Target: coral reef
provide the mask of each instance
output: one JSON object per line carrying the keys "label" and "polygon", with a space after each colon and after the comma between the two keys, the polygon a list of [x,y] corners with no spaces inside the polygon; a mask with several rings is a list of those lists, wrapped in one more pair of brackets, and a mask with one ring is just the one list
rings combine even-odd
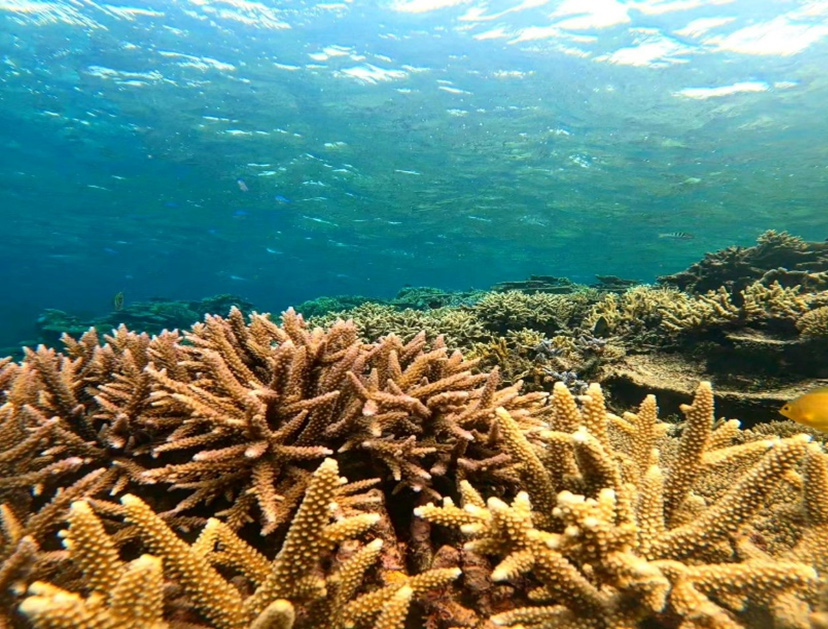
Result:
{"label": "coral reef", "polygon": [[415,287],[407,286],[400,290],[388,303],[398,309],[435,309],[449,307],[457,307],[473,303],[484,293],[480,291],[450,291],[429,287]]}
{"label": "coral reef", "polygon": [[639,285],[643,282],[636,280],[626,279],[613,275],[596,275],[597,282],[589,286],[600,291],[608,291],[619,292]]}
{"label": "coral reef", "polygon": [[120,305],[107,315],[94,319],[85,319],[54,309],[47,309],[38,318],[36,323],[37,337],[35,344],[41,343],[52,346],[58,343],[64,334],[80,335],[91,327],[102,329],[109,329],[123,324],[132,330],[156,334],[165,329],[185,329],[208,314],[218,312],[227,312],[232,306],[248,311],[252,309],[252,304],[237,296],[224,294],[193,301],[179,301],[157,298],[146,301],[123,304],[123,293],[119,293]]}
{"label": "coral reef", "polygon": [[650,391],[658,391],[669,413],[678,413],[678,399],[691,389],[679,382],[717,381],[717,402],[729,413],[763,419],[773,417],[784,401],[828,375],[828,366],[812,359],[824,342],[822,310],[828,303],[828,291],[815,291],[771,281],[767,284],[753,281],[735,294],[723,285],[706,293],[691,294],[669,286],[638,285],[618,292],[582,288],[569,294],[529,293],[516,291],[486,293],[470,306],[418,311],[369,304],[312,320],[316,325],[329,325],[337,317],[352,318],[364,341],[373,341],[396,329],[406,340],[423,328],[431,339],[443,331],[448,343],[480,359],[484,368],[499,367],[505,383],[523,379],[532,390],[547,390],[556,381],[597,381],[606,384],[620,404],[631,404]]}
{"label": "coral reef", "polygon": [[558,277],[547,275],[532,275],[527,280],[502,282],[494,285],[489,290],[493,292],[502,292],[517,291],[529,294],[541,293],[558,294],[565,294],[573,292],[581,287],[565,277]]}
{"label": "coral reef", "polygon": [[774,280],[768,287],[756,281],[735,295],[723,287],[688,299],[678,300],[665,310],[663,327],[670,332],[703,332],[713,328],[730,329],[758,326],[775,329],[781,332],[792,333],[795,323],[803,315],[828,299],[828,293],[803,292],[802,286],[784,287]]}
{"label": "coral reef", "polygon": [[369,302],[348,310],[331,312],[322,316],[309,318],[309,323],[314,326],[327,327],[339,320],[347,319],[353,322],[362,340],[372,342],[392,333],[407,341],[421,333],[430,341],[441,335],[450,346],[463,349],[468,349],[478,342],[488,341],[491,337],[491,333],[485,329],[482,321],[471,312],[465,309],[444,307],[431,310],[422,310],[408,309],[398,310],[391,305]]}
{"label": "coral reef", "polygon": [[[704,293],[687,293],[671,287],[636,286],[619,294],[609,293],[592,306],[578,329],[606,339],[612,350],[590,364],[577,355],[573,357],[573,368],[588,378],[605,384],[619,403],[630,404],[649,391],[656,391],[670,413],[678,411],[678,399],[688,393],[692,383],[701,380],[715,380],[717,384],[717,403],[728,413],[764,419],[775,416],[778,408],[785,402],[828,376],[828,366],[814,358],[820,351],[822,310],[828,302],[828,290],[809,290],[801,285],[785,286],[768,275],[761,281],[750,282],[739,290],[722,286]],[[766,246],[775,240],[769,236]]]}
{"label": "coral reef", "polygon": [[[739,431],[737,422],[715,423],[711,386],[702,382],[691,405],[683,407],[686,421],[680,437],[672,437],[670,427],[658,420],[655,399],[649,395],[636,414],[628,413],[622,418],[606,413],[601,388],[591,386],[579,410],[565,385],[556,385],[552,404],[556,411],[548,430],[528,436],[505,409],[498,409],[498,423],[511,455],[520,461],[525,489],[508,502],[497,496],[484,499],[471,483],[461,482],[461,507],[450,499],[418,508],[415,513],[430,522],[461,531],[466,537],[465,552],[494,557],[497,563],[490,572],[491,583],[511,587],[511,609],[488,609],[483,599],[474,608],[497,612],[488,618],[500,627],[622,627],[657,626],[706,627],[809,626],[809,613],[819,602],[820,577],[828,566],[824,549],[828,539],[828,456],[804,435],[732,444]],[[788,508],[798,512],[797,526]]]}
{"label": "coral reef", "polygon": [[515,290],[504,292],[492,292],[479,299],[471,309],[487,329],[498,335],[504,335],[510,330],[530,328],[550,337],[563,330],[568,330],[583,317],[590,304],[597,298],[597,292],[589,290],[581,290],[570,294],[560,295],[541,292],[530,294]]}
{"label": "coral reef", "polygon": [[579,327],[583,330],[588,330],[600,337],[614,337],[623,341],[627,346],[650,347],[663,344],[663,333],[662,326],[671,313],[687,307],[692,298],[676,289],[639,285],[619,293],[608,293],[590,307]]}
{"label": "coral reef", "polygon": [[822,306],[806,312],[797,320],[796,324],[797,328],[803,336],[810,337],[814,337],[824,339],[828,339],[828,306]]}
{"label": "coral reef", "polygon": [[342,313],[347,310],[357,308],[364,304],[387,306],[391,310],[435,310],[441,308],[458,307],[472,304],[482,295],[484,291],[448,291],[431,287],[418,287],[406,286],[398,291],[397,295],[390,300],[357,296],[324,296],[303,302],[295,309],[309,319],[335,313]]}
{"label": "coral reef", "polygon": [[704,293],[724,287],[730,294],[738,294],[755,282],[768,286],[775,281],[783,287],[801,286],[805,290],[828,290],[828,242],[807,242],[800,238],[786,233],[769,230],[760,236],[753,247],[731,247],[705,255],[704,259],[679,273],[660,277],[660,282],[674,286],[691,293]]}
{"label": "coral reef", "polygon": [[[476,627],[702,627],[806,626],[821,611],[820,591],[828,564],[828,455],[805,435],[770,436],[715,419],[713,391],[705,382],[699,387],[680,427],[660,421],[651,395],[636,412],[617,416],[606,409],[603,390],[595,383],[580,397],[558,382],[550,395],[501,384],[499,369],[485,370],[437,337],[430,343],[423,332],[406,341],[392,334],[366,344],[353,323],[338,320],[327,329],[311,328],[291,309],[277,325],[268,316],[231,310],[229,317],[210,316],[187,331],[148,336],[120,328],[102,337],[93,329],[77,339],[64,336],[65,352],[42,347],[27,351],[23,361],[0,360],[0,585],[4,627],[345,627],[382,629]],[[551,362],[558,351],[603,352],[602,339],[585,337],[572,346],[524,329],[510,339]]]}
{"label": "coral reef", "polygon": [[372,300],[366,297],[355,295],[340,295],[336,296],[323,296],[300,303],[296,308],[297,311],[302,313],[307,319],[323,316],[331,312],[342,311],[359,306]]}

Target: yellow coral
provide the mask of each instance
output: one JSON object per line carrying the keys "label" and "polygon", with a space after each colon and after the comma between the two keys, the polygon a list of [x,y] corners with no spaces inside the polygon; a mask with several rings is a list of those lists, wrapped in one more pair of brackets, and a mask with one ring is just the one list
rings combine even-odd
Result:
{"label": "yellow coral", "polygon": [[[687,627],[749,627],[757,614],[802,626],[815,605],[824,553],[817,549],[828,547],[825,493],[828,474],[827,456],[804,435],[732,445],[737,428],[731,421],[714,427],[713,397],[709,383],[701,383],[692,404],[683,408],[687,419],[680,438],[670,436],[667,425],[657,419],[655,400],[649,396],[637,414],[627,413],[622,419],[606,412],[598,388],[592,386],[579,411],[565,387],[557,387],[552,400],[554,422],[541,436],[556,454],[567,451],[577,464],[573,474],[561,475],[558,457],[545,457],[502,409],[497,412],[511,455],[519,460],[526,488],[510,505],[493,496],[484,507],[468,488],[462,492],[472,498],[461,510],[450,501],[418,508],[416,514],[432,522],[459,529],[472,538],[465,548],[498,558],[490,577],[496,582],[529,579],[528,603],[492,617],[495,624],[528,628],[559,627],[632,627],[667,616],[683,618]],[[751,524],[773,494],[804,460],[807,474],[800,490],[806,504],[804,533],[790,548],[772,556],[751,544]],[[707,475],[732,470],[739,479],[729,487],[713,489]]]}
{"label": "yellow coral", "polygon": [[[334,502],[342,483],[335,460],[326,459],[314,474],[279,554],[270,564],[222,523],[212,519],[197,540],[191,545],[179,538],[142,500],[130,494],[122,497],[126,521],[136,526],[138,539],[156,556],[145,555],[127,564],[119,559],[112,539],[105,533],[101,522],[86,502],[73,503],[66,545],[75,564],[82,569],[91,592],[87,598],[46,583],[36,582],[29,589],[30,596],[19,606],[37,628],[71,629],[94,629],[102,627],[164,628],[164,577],[183,590],[191,607],[214,627],[232,629],[244,627],[293,627],[297,605],[303,608],[307,627],[349,628],[357,620],[376,619],[378,629],[402,629],[412,597],[445,585],[459,576],[459,569],[433,569],[357,597],[365,572],[376,559],[382,544],[377,540],[366,545],[326,579],[319,567],[334,548],[360,536],[378,522],[380,516],[374,513],[360,514],[331,522]],[[249,577],[256,589],[246,599],[213,564]]]}

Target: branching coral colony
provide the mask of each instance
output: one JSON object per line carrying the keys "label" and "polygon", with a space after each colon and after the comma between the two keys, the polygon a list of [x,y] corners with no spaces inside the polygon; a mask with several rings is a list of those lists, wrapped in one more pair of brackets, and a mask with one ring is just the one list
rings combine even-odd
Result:
{"label": "branching coral colony", "polygon": [[361,343],[350,321],[312,330],[291,310],[278,326],[266,316],[232,311],[227,318],[210,316],[184,334],[138,335],[121,328],[101,340],[93,330],[77,340],[66,337],[64,354],[40,346],[20,362],[0,361],[0,597],[3,626],[68,627],[446,628],[453,627],[824,627],[824,573],[828,566],[828,455],[804,435],[775,437],[740,429],[737,421],[715,421],[711,385],[701,383],[680,427],[659,421],[654,397],[621,418],[607,411],[600,387],[593,385],[577,399],[560,383],[551,393],[520,394],[520,385],[501,387],[497,371],[476,374],[474,362],[421,335],[404,344],[393,334],[373,344]]}

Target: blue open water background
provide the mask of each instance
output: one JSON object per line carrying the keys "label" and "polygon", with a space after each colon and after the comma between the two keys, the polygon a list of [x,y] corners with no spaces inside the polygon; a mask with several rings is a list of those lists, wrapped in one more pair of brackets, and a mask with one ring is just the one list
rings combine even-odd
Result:
{"label": "blue open water background", "polygon": [[349,294],[389,297],[405,284],[467,290],[540,273],[589,282],[597,272],[647,281],[684,268],[707,252],[737,244],[749,245],[765,229],[787,230],[813,241],[828,235],[828,1],[618,0],[549,1],[415,0],[400,2],[258,2],[243,0],[187,0],[130,2],[0,0],[0,346],[31,337],[36,314],[46,307],[93,315],[110,311],[113,294],[123,292],[128,303],[156,296],[189,300],[229,291],[273,312],[320,295]]}

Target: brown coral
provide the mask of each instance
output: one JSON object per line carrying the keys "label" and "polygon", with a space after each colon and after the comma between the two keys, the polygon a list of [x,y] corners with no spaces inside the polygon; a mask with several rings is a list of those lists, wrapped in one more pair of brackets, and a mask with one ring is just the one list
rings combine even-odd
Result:
{"label": "brown coral", "polygon": [[822,306],[809,311],[803,314],[798,320],[796,325],[802,336],[828,339],[828,306]]}

